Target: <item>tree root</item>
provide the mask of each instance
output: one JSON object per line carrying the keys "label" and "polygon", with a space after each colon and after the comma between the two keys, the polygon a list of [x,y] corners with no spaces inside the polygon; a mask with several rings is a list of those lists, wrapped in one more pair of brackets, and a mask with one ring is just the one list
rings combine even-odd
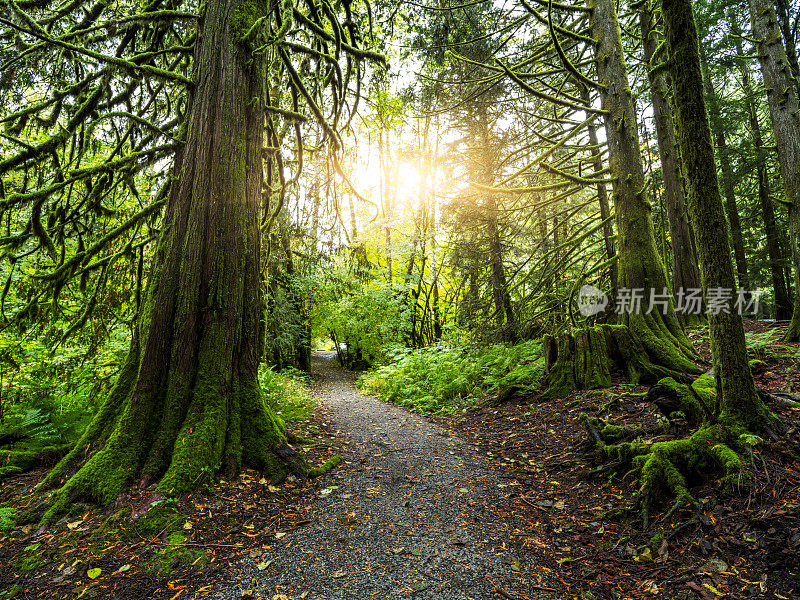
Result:
{"label": "tree root", "polygon": [[629,326],[602,324],[554,336],[545,336],[544,343],[548,388],[541,398],[545,400],[563,396],[575,389],[594,389],[611,387],[611,372],[615,369],[627,374],[632,383],[654,383],[663,378],[670,377],[677,381],[687,382],[691,380],[690,374],[696,374],[700,372],[696,365],[687,357],[688,351],[683,347],[660,339],[651,332],[646,335],[637,334]]}
{"label": "tree root", "polygon": [[733,494],[750,488],[751,474],[745,469],[737,450],[746,451],[754,437],[743,428],[725,428],[707,417],[706,409],[711,412],[715,399],[712,376],[704,375],[691,385],[680,384],[672,380],[662,380],[647,394],[669,417],[678,412],[685,413],[688,419],[699,426],[690,437],[666,441],[641,440],[642,428],[612,425],[584,414],[580,418],[587,435],[587,446],[601,460],[630,465],[639,475],[640,486],[634,502],[646,528],[649,524],[651,510],[660,497],[662,491],[666,491],[674,500],[664,516],[667,520],[680,509],[698,505],[690,492],[687,478],[712,469],[722,472],[720,486],[724,493]]}

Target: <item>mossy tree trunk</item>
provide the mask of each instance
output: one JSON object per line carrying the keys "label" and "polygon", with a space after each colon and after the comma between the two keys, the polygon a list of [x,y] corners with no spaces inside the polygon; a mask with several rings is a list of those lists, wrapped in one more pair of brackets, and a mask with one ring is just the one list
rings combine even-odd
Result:
{"label": "mossy tree trunk", "polygon": [[764,222],[764,229],[775,303],[775,318],[781,320],[789,320],[792,314],[792,305],[784,271],[784,257],[783,248],[785,243],[783,233],[778,227],[769,188],[769,179],[767,171],[767,152],[765,148],[755,100],[757,98],[750,83],[750,66],[745,56],[741,41],[743,35],[734,11],[729,9],[728,17],[737,53],[736,61],[741,75],[744,94],[744,103],[755,153],[758,196]]}
{"label": "mossy tree trunk", "polygon": [[714,141],[717,149],[725,201],[725,208],[729,225],[739,287],[750,290],[750,281],[748,271],[747,258],[745,254],[740,217],[735,192],[735,184],[733,171],[731,165],[732,154],[726,142],[722,113],[708,66],[704,48],[701,43],[700,50],[701,69],[705,74],[703,80],[704,92]]}
{"label": "mossy tree trunk", "polygon": [[[694,235],[689,223],[686,204],[680,178],[680,161],[676,145],[672,112],[668,96],[669,85],[663,72],[653,68],[660,36],[653,25],[652,7],[645,3],[639,10],[639,18],[643,41],[645,63],[648,67],[648,72],[661,168],[664,185],[664,202],[666,206],[669,226],[671,248],[673,256],[673,289],[676,294],[681,290],[700,289],[700,275],[697,263]],[[688,325],[697,325],[704,321],[702,315],[684,314],[681,320]]]}
{"label": "mossy tree trunk", "polygon": [[[696,235],[704,292],[716,288],[734,290],[736,285],[730,251],[729,236],[717,176],[709,123],[703,96],[697,29],[689,0],[661,0],[673,85],[679,144],[688,182],[690,215]],[[763,424],[767,411],[756,391],[748,363],[741,315],[731,306],[730,312],[713,310],[709,315],[711,346],[718,391],[719,423],[728,425],[732,432],[741,432],[742,428],[759,429]]]}
{"label": "mossy tree trunk", "polygon": [[242,36],[265,10],[250,0],[211,0],[206,6],[195,56],[195,85],[190,103],[186,144],[176,158],[173,183],[165,213],[164,228],[137,331],[119,379],[81,440],[47,477],[44,486],[61,485],[49,501],[46,522],[78,497],[101,503],[113,502],[125,485],[138,481],[141,487],[158,481],[157,493],[175,495],[199,485],[222,467],[233,472],[245,464],[277,476],[290,469],[301,473],[305,465],[285,442],[283,423],[265,406],[257,381],[262,304],[259,289],[260,230],[259,211],[262,183],[262,137],[264,126],[265,54],[253,54]]}
{"label": "mossy tree trunk", "polygon": [[[618,238],[618,289],[641,289],[648,299],[652,290],[659,294],[667,289],[667,280],[663,263],[657,252],[650,203],[643,169],[634,102],[629,83],[620,34],[620,29],[614,0],[596,0],[592,7],[591,30],[596,42],[596,65],[609,150],[609,162],[614,179],[613,192]],[[667,309],[662,311],[659,307],[648,313],[647,300],[641,311],[624,312],[621,316],[623,322],[644,347],[655,363],[675,371],[697,372],[692,359],[694,352],[677,318],[674,302],[670,299]]]}
{"label": "mossy tree trunk", "polygon": [[784,341],[800,341],[800,103],[796,86],[773,5],[765,0],[749,0],[749,5],[753,36],[756,41],[770,113],[786,200],[789,206],[789,222],[791,251],[795,272],[794,309],[790,325],[784,337]]}

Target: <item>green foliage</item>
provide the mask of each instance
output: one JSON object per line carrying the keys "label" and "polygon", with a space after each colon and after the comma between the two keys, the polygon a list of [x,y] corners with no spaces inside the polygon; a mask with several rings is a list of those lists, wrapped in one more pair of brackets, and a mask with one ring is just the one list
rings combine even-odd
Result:
{"label": "green foliage", "polygon": [[402,342],[407,339],[410,333],[410,308],[406,299],[406,294],[388,286],[373,282],[358,287],[320,304],[317,309],[316,327],[318,337],[328,336],[347,346],[347,357],[352,366],[358,367],[384,362],[402,347]]}
{"label": "green foliage", "polygon": [[772,331],[767,331],[760,333],[749,331],[745,333],[745,342],[748,350],[753,353],[753,355],[761,359],[765,358],[769,354],[768,350],[769,350],[774,341]]}
{"label": "green foliage", "polygon": [[291,367],[278,372],[262,365],[259,374],[259,382],[266,402],[277,416],[281,418],[285,423],[293,423],[305,420],[311,417],[316,403],[309,390],[310,379],[308,374]]}
{"label": "green foliage", "polygon": [[14,508],[8,507],[0,507],[0,532],[6,533],[12,530],[16,527],[15,512]]}
{"label": "green foliage", "polygon": [[450,348],[438,346],[398,353],[392,362],[362,376],[359,380],[361,390],[419,413],[452,414],[463,408],[485,393],[494,392],[512,385],[520,387],[523,392],[530,392],[540,384],[544,371],[544,363],[539,342],[529,341],[512,346],[498,344],[486,347],[466,348]]}

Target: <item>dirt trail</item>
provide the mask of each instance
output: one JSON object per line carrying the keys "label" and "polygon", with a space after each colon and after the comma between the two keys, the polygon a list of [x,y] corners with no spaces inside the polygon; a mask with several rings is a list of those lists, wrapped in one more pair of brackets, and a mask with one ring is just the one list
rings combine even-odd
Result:
{"label": "dirt trail", "polygon": [[[339,369],[332,352],[314,355],[314,390],[326,421],[345,438],[344,463],[320,482],[320,491],[308,514],[313,524],[287,533],[263,557],[244,560],[235,586],[216,594],[217,598],[240,599],[242,589],[253,588],[266,599],[282,593],[289,599],[389,599],[400,598],[473,599],[502,598],[494,591],[497,586],[513,598],[550,598],[533,585],[541,574],[534,564],[517,563],[513,522],[494,499],[510,481],[504,479],[454,434],[417,416],[358,393],[351,374]],[[275,559],[264,571],[257,571],[256,563]]]}

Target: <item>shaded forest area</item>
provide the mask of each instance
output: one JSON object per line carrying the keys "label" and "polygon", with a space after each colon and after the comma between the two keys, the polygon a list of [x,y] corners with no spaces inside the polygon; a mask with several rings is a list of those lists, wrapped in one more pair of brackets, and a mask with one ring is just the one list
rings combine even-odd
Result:
{"label": "shaded forest area", "polygon": [[537,589],[495,592],[502,597],[610,598],[799,598],[800,343],[800,4],[792,0],[734,2],[674,0],[545,0],[396,2],[356,0],[148,0],[143,2],[0,0],[0,583],[0,597],[143,597],[195,597],[236,574],[235,557],[258,551],[267,570],[269,550],[253,549],[252,510],[270,536],[304,526],[303,510],[342,461],[344,437],[319,413],[311,375],[314,351],[334,351],[341,367],[359,372],[359,389],[459,432],[510,481],[491,501],[505,507],[517,533],[508,542],[542,572]]}

